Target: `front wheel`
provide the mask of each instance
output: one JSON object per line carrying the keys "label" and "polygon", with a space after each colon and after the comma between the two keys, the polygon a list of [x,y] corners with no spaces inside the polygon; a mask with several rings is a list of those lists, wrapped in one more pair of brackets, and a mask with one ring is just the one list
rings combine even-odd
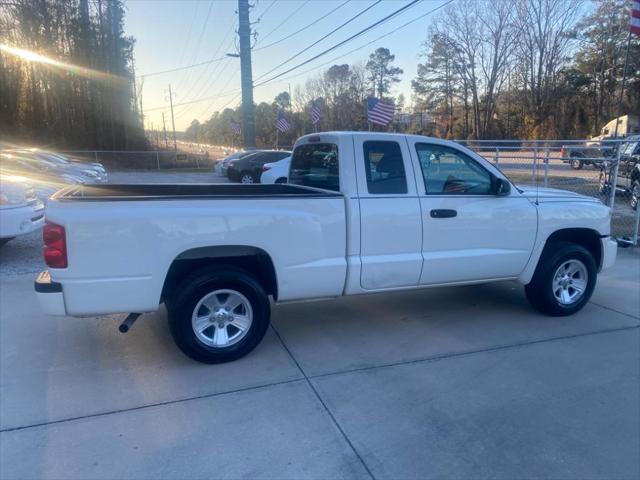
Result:
{"label": "front wheel", "polygon": [[252,351],[261,341],[269,324],[270,314],[270,306],[268,296],[255,278],[243,270],[227,267],[207,267],[192,274],[180,283],[176,297],[168,304],[170,329],[177,346],[188,356],[197,361],[205,363],[223,363],[238,359]]}
{"label": "front wheel", "polygon": [[582,309],[589,300],[596,285],[597,269],[593,256],[582,246],[567,242],[555,242],[547,245],[541,257],[532,280],[525,288],[527,298],[533,307],[543,313],[553,316],[566,316],[577,312]]}

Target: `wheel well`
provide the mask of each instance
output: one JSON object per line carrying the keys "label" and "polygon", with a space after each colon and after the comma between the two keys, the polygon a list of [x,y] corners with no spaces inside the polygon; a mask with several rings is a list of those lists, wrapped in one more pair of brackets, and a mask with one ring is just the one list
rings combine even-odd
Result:
{"label": "wheel well", "polygon": [[215,246],[213,247],[203,247],[191,249],[183,252],[174,259],[166,275],[162,291],[162,299],[170,297],[175,286],[187,275],[198,269],[207,266],[232,266],[241,268],[249,273],[254,275],[268,294],[278,300],[277,279],[272,259],[264,250],[255,247],[245,246]]}
{"label": "wheel well", "polygon": [[575,243],[583,247],[589,251],[593,257],[596,265],[600,266],[602,258],[602,248],[600,239],[601,237],[597,231],[585,228],[570,228],[568,229],[558,230],[549,236],[546,242],[546,246],[554,242],[562,241]]}

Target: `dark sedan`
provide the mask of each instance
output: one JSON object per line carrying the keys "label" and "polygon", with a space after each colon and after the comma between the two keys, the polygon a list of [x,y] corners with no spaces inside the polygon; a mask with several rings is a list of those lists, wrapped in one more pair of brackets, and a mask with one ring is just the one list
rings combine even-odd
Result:
{"label": "dark sedan", "polygon": [[248,184],[255,183],[259,183],[262,172],[262,167],[267,163],[278,161],[291,155],[291,151],[280,151],[265,150],[261,151],[257,151],[251,154],[230,162],[227,171],[227,176],[231,182],[238,182]]}

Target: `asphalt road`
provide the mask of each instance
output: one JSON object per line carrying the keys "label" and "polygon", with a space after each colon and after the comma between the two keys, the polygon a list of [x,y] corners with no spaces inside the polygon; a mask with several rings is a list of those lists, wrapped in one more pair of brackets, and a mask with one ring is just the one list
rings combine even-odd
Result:
{"label": "asphalt road", "polygon": [[[168,333],[165,310],[142,316],[126,336],[116,331],[122,315],[80,319],[46,317],[39,312],[32,291],[34,274],[12,271],[13,256],[0,258],[0,479],[50,478],[296,478],[474,478],[637,479],[640,475],[640,250],[622,250],[615,268],[603,273],[591,302],[578,314],[568,318],[541,317],[528,306],[520,286],[509,283],[382,294],[275,306],[272,325],[263,343],[249,356],[230,364],[211,366],[194,363],[177,350]],[[37,246],[23,246],[25,252],[38,257]]]}

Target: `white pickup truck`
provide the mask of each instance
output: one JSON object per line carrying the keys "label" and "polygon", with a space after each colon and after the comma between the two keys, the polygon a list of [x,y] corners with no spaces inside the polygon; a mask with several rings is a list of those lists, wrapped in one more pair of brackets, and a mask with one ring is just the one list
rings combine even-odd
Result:
{"label": "white pickup truck", "polygon": [[598,271],[614,264],[617,244],[610,238],[610,210],[600,201],[565,191],[515,187],[496,167],[468,149],[451,142],[419,136],[379,133],[329,132],[304,136],[295,143],[288,184],[258,185],[217,184],[209,185],[106,185],[69,187],[54,195],[48,204],[44,233],[46,262],[51,269],[39,275],[34,286],[46,314],[79,316],[151,312],[163,301],[168,309],[171,334],[184,353],[197,360],[210,363],[230,361],[247,354],[261,341],[270,321],[270,299],[281,302],[408,289],[514,280],[524,285],[529,302],[539,311],[559,317],[581,310],[593,292]]}

